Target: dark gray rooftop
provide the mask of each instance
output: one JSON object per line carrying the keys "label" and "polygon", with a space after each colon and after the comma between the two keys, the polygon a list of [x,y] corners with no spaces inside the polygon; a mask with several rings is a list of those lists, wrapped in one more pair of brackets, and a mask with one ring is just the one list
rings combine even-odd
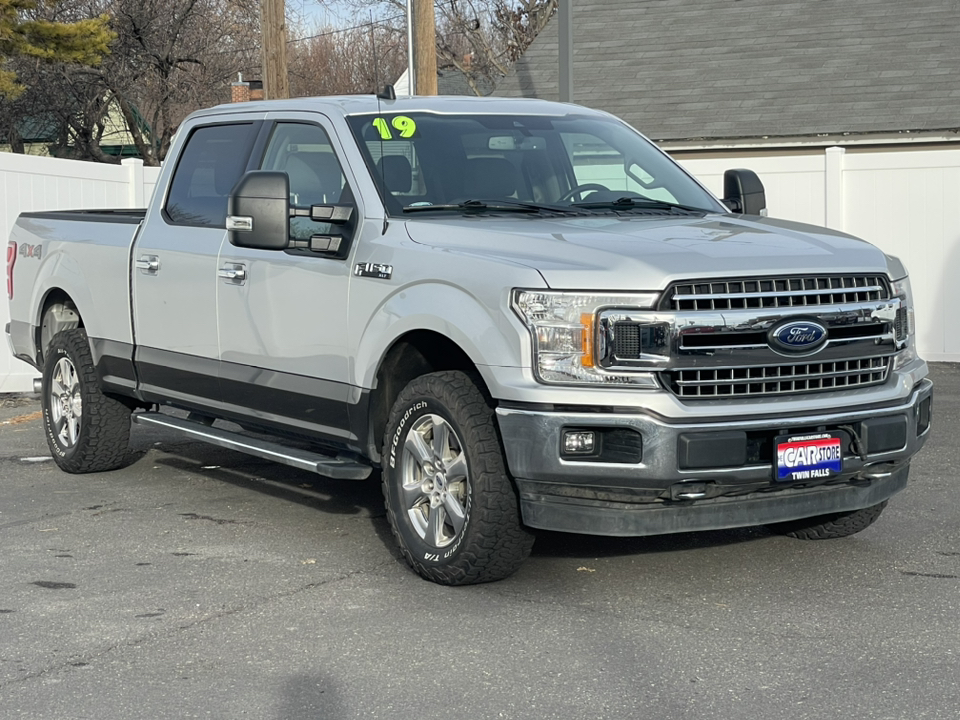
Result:
{"label": "dark gray rooftop", "polygon": [[[574,0],[574,102],[614,113],[656,140],[746,138],[827,134],[949,130],[960,128],[960,0],[627,0]],[[496,90],[496,95],[558,99],[557,20],[555,16]]]}

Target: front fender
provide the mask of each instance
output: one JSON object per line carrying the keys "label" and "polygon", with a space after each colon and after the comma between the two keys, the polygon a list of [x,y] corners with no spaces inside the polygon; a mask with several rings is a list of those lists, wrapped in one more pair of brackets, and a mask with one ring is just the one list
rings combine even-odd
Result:
{"label": "front fender", "polygon": [[380,361],[399,338],[408,333],[423,330],[436,332],[457,344],[478,368],[485,381],[490,380],[486,366],[518,367],[529,361],[529,339],[518,319],[511,320],[509,314],[509,288],[504,288],[486,302],[458,287],[447,283],[430,281],[398,289],[384,299],[372,315],[360,338],[355,356],[354,374],[362,388],[373,388]]}

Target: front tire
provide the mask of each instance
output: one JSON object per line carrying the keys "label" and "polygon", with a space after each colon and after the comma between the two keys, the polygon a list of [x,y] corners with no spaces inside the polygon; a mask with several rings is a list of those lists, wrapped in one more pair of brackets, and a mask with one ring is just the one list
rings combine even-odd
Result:
{"label": "front tire", "polygon": [[391,411],[387,424],[383,452],[383,490],[388,520],[405,560],[421,577],[444,585],[463,585],[501,580],[516,571],[530,553],[535,538],[521,524],[517,494],[506,470],[492,408],[478,386],[463,372],[449,371],[424,375],[412,381],[400,394]]}
{"label": "front tire", "polygon": [[104,395],[101,390],[86,333],[81,327],[59,332],[51,341],[45,355],[41,395],[43,422],[48,445],[55,461],[62,470],[71,473],[89,473],[116,469],[128,464],[131,410],[117,400]]}
{"label": "front tire", "polygon": [[876,521],[888,503],[886,500],[873,506],[853,511],[834,513],[796,520],[773,524],[768,526],[773,532],[798,539],[808,540],[834,539],[850,536],[865,529]]}

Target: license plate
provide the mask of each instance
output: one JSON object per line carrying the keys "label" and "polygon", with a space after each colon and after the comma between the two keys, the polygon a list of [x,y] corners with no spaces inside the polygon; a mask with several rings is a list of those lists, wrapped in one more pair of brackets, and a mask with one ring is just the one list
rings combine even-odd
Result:
{"label": "license plate", "polygon": [[810,435],[787,437],[783,436],[776,438],[776,451],[777,461],[775,479],[784,482],[830,478],[840,473],[842,469],[842,436],[836,432]]}

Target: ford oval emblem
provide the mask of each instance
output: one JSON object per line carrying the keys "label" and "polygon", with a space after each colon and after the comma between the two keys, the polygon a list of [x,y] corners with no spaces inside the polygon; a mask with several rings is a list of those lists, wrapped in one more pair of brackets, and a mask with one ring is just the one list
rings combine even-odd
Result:
{"label": "ford oval emblem", "polygon": [[827,341],[827,331],[824,326],[814,321],[806,320],[792,320],[774,326],[770,331],[768,337],[769,343],[772,349],[778,352],[788,354],[810,354],[817,351]]}

